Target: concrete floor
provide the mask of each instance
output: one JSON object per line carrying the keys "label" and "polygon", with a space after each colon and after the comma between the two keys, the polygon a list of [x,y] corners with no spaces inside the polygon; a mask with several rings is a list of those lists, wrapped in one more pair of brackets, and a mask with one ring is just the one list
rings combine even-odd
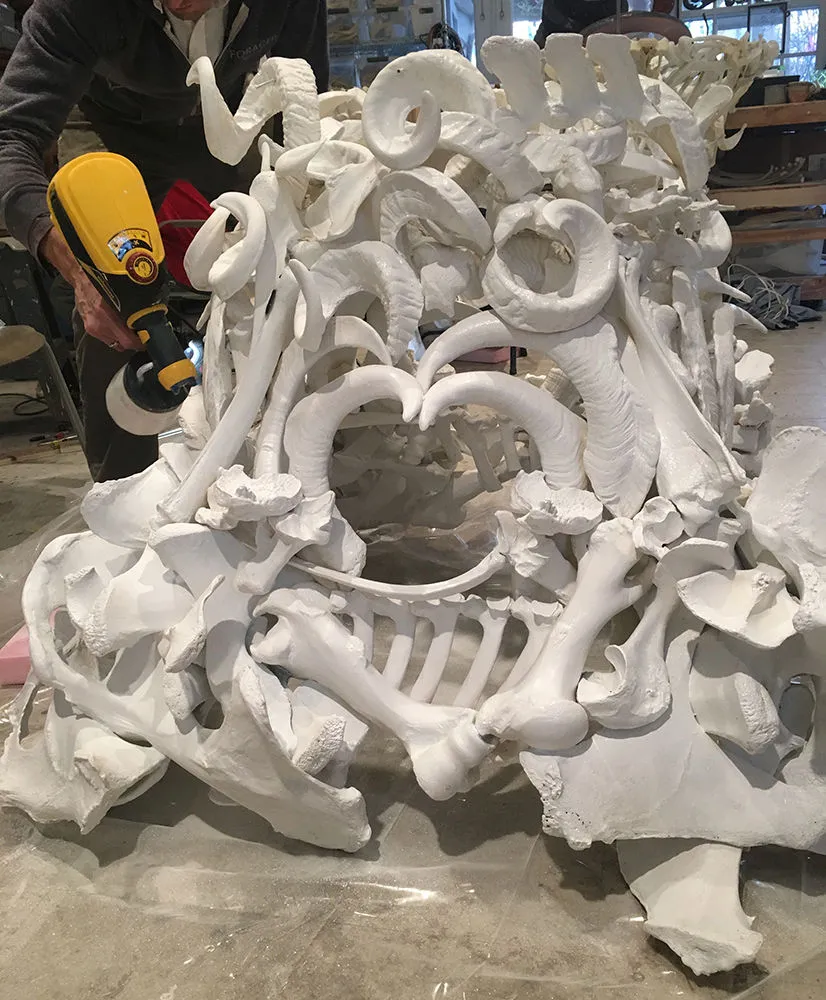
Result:
{"label": "concrete floor", "polygon": [[[470,795],[435,804],[418,791],[397,744],[377,734],[366,747],[351,778],[364,792],[376,836],[357,857],[326,853],[276,837],[256,815],[212,802],[204,787],[176,768],[140,799],[114,811],[86,837],[70,826],[37,830],[24,816],[6,810],[0,817],[0,996],[46,1000],[424,1000],[665,1000],[682,996],[760,1000],[822,1000],[826,993],[826,858],[769,848],[750,851],[743,865],[744,904],[766,941],[756,964],[702,980],[685,972],[667,949],[645,939],[641,910],[622,883],[613,849],[601,845],[579,854],[540,834],[540,804],[514,760],[492,763]],[[777,374],[767,395],[776,406],[778,428],[802,422],[826,427],[826,321],[751,342],[775,355]],[[42,502],[69,508],[86,477],[82,457],[71,446],[59,454],[37,455],[0,466],[3,487],[0,526],[13,541],[51,517]]]}

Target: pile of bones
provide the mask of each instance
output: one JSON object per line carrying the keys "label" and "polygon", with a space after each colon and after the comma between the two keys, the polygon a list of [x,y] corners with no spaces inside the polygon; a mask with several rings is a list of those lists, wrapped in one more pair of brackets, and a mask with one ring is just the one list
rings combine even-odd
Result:
{"label": "pile of bones", "polygon": [[[206,291],[204,379],[176,416],[182,432],[145,473],[90,489],[81,509],[90,530],[52,541],[37,560],[23,592],[33,671],[17,700],[0,770],[0,797],[42,822],[73,818],[84,831],[158,780],[172,760],[282,833],[327,848],[358,852],[371,836],[361,792],[347,784],[349,766],[370,725],[383,727],[402,742],[422,790],[440,800],[471,789],[482,763],[514,750],[542,800],[544,831],[581,850],[596,840],[616,844],[624,876],[648,912],[647,928],[702,974],[752,960],[762,942],[738,900],[741,849],[760,844],[826,851],[826,431],[800,426],[770,436],[772,409],[764,398],[773,359],[740,339],[763,331],[717,272],[731,250],[730,229],[704,188],[729,109],[776,54],[773,44],[719,39],[634,43],[622,36],[553,35],[544,48],[510,36],[490,38],[481,54],[498,87],[456,52],[420,50],[387,64],[369,89],[318,94],[307,63],[277,58],[264,62],[235,114],[227,110],[207,59],[192,66],[211,152],[237,164],[257,139],[262,166],[249,191],[220,196],[187,255],[192,284]],[[489,546],[453,577],[435,582],[382,582],[365,573],[367,531],[381,525],[451,534],[486,495],[491,502]],[[492,346],[525,348],[544,374],[518,378],[501,371],[455,371],[456,359]],[[27,728],[32,700],[41,686],[54,692],[42,733]],[[458,670],[453,639],[469,621],[481,638]],[[277,112],[283,112],[283,146],[258,134]],[[519,635],[519,656],[504,656],[504,635]],[[444,330],[423,351],[421,328]]]}

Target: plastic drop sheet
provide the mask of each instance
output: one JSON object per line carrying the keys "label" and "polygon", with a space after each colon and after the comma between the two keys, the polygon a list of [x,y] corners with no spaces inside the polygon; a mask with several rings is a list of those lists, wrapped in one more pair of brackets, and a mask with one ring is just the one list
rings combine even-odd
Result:
{"label": "plastic drop sheet", "polygon": [[0,812],[0,904],[7,908],[7,930],[0,958],[5,995],[48,1000],[110,996],[123,1000],[610,1000],[670,1000],[675,997],[735,998],[770,972],[822,947],[826,899],[826,865],[796,852],[752,851],[744,864],[744,903],[767,934],[761,964],[700,980],[685,972],[665,948],[647,943],[641,909],[622,883],[614,849],[600,844],[580,853],[540,833],[540,801],[513,757],[488,762],[478,785],[468,794],[439,804],[417,790],[397,743],[376,732],[365,743],[351,773],[351,783],[363,790],[373,829],[373,840],[357,855],[323,851],[277,837],[263,820],[241,808],[213,801],[204,785],[172,765],[164,779],[141,797],[114,810],[85,837],[73,825],[37,830],[21,813]]}
{"label": "plastic drop sheet", "polygon": [[[325,851],[277,836],[262,818],[233,804],[173,764],[163,779],[137,799],[114,809],[85,836],[72,823],[38,829],[22,813],[0,809],[0,902],[7,920],[0,960],[1,995],[56,1000],[116,997],[120,1000],[625,1000],[670,1000],[674,997],[736,998],[766,977],[803,961],[823,947],[826,918],[826,859],[791,851],[755,850],[745,855],[743,903],[766,938],[759,964],[700,980],[688,973],[664,946],[652,946],[644,932],[642,911],[621,879],[614,848],[598,844],[580,853],[541,832],[541,802],[511,749],[487,760],[473,790],[443,803],[432,801],[418,789],[402,747],[393,738],[374,728],[360,748],[347,783],[363,794],[374,836],[357,855]],[[499,496],[478,497],[459,531],[422,529],[408,538],[401,558],[392,526],[371,534],[369,574],[421,579],[423,566],[440,579],[471,566],[492,547]],[[34,558],[51,537],[83,527],[76,509],[1,558],[4,624],[19,614],[19,591]],[[458,633],[439,701],[448,701],[467,669],[478,635]],[[43,726],[51,692],[39,692],[28,722],[31,735]],[[7,704],[14,692],[0,691],[0,739],[8,732]],[[390,638],[378,623],[375,652],[385,656]],[[507,656],[519,655],[517,636]]]}

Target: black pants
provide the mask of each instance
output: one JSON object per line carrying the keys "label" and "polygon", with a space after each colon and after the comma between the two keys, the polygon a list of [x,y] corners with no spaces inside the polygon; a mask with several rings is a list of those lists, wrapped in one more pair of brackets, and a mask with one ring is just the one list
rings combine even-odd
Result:
{"label": "black pants", "polygon": [[[83,153],[104,150],[120,153],[133,161],[141,172],[154,207],[158,208],[176,180],[187,180],[209,201],[227,190],[247,190],[255,169],[254,156],[237,167],[231,167],[213,158],[206,147],[202,119],[194,117],[176,125],[126,125],[108,120],[93,107],[84,106],[82,112],[73,114],[59,142],[60,165]],[[130,357],[130,352],[115,351],[86,333],[76,312],[73,321],[86,440],[86,456],[92,478],[98,482],[130,476],[148,467],[158,458],[158,438],[135,436],[118,427],[109,415],[105,402],[105,392],[110,381]],[[91,125],[83,121],[84,116],[95,123]]]}

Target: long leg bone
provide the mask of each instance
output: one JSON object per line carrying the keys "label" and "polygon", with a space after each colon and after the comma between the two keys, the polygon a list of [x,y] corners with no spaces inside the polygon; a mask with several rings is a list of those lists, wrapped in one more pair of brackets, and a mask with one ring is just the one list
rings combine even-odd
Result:
{"label": "long leg bone", "polygon": [[574,595],[557,622],[534,666],[523,682],[511,690],[493,696],[480,708],[476,722],[480,732],[505,740],[516,740],[540,750],[561,750],[574,746],[584,738],[588,730],[587,711],[575,701],[575,693],[582,674],[589,649],[604,624],[641,597],[645,589],[642,583],[626,584],[625,579],[639,557],[633,543],[631,522],[624,518],[600,524],[595,530],[587,553],[580,564]]}
{"label": "long leg bone", "polygon": [[473,725],[473,713],[466,709],[437,707],[419,703],[395,690],[366,659],[362,643],[352,637],[335,617],[329,599],[313,590],[274,591],[256,610],[257,614],[270,613],[278,615],[279,621],[265,636],[253,643],[253,655],[261,661],[284,666],[297,676],[312,680],[343,698],[357,713],[386,727],[403,742],[409,754],[419,784],[432,798],[445,799],[469,788],[473,781],[471,773],[491,751],[492,745],[480,736]]}

